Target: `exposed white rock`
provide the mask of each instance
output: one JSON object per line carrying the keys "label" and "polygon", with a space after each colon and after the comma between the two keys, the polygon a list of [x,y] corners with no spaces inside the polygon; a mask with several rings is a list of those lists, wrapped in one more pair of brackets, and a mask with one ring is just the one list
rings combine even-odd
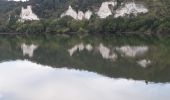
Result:
{"label": "exposed white rock", "polygon": [[145,60],[141,60],[137,62],[141,67],[145,68],[152,63],[151,62],[150,60],[143,59]]}
{"label": "exposed white rock", "polygon": [[27,6],[27,8],[22,7],[20,17],[21,19],[19,21],[23,22],[27,20],[39,20],[38,16],[37,15],[33,13],[32,8],[32,6]]}
{"label": "exposed white rock", "polygon": [[85,15],[84,14],[82,11],[78,11],[77,19],[79,20],[83,20]]}
{"label": "exposed white rock", "polygon": [[100,47],[99,45],[98,49],[100,53],[104,59],[109,59],[115,61],[117,59],[117,55],[115,53],[111,53],[111,50],[102,44],[100,44]]}
{"label": "exposed white rock", "polygon": [[99,7],[99,12],[98,10],[97,15],[101,18],[105,18],[113,14],[112,13],[112,12],[110,8],[109,9],[109,5],[112,5],[113,7],[117,5],[117,2],[115,1],[112,1],[108,2],[103,2],[100,8]]}
{"label": "exposed white rock", "polygon": [[[148,11],[148,9],[142,4],[137,4],[134,2],[129,2],[127,3],[121,5],[123,6],[119,7],[115,12],[114,10],[115,15],[114,16],[115,18],[120,17],[122,17],[126,15],[134,14],[136,17],[138,13],[147,13]],[[91,13],[93,12],[89,10],[84,13],[83,11],[78,11],[78,12],[75,10],[70,6],[69,6],[68,10],[61,15],[61,17],[67,16],[71,16],[73,18],[77,20],[81,20],[85,19],[89,20],[91,17],[93,13]],[[113,15],[112,11],[109,7],[109,5],[113,6],[114,8],[117,4],[117,1],[116,0],[112,0],[112,1],[103,2],[100,7],[98,11],[99,12],[96,12],[99,17],[102,18],[106,18],[111,15]]]}
{"label": "exposed white rock", "polygon": [[71,16],[72,18],[77,19],[77,13],[70,5],[68,9],[68,10],[61,15],[61,17],[67,16]]}
{"label": "exposed white rock", "polygon": [[84,13],[85,12],[81,11],[76,12],[76,10],[74,10],[70,5],[68,9],[68,10],[61,15],[61,17],[68,16],[70,16],[76,20],[81,20],[85,19],[89,20],[91,18],[92,14],[93,13],[89,10]]}
{"label": "exposed white rock", "polygon": [[24,43],[21,45],[21,48],[23,52],[24,57],[26,55],[30,56],[28,57],[33,57],[34,50],[35,51],[38,47],[38,46],[33,44],[29,45],[28,45]]}
{"label": "exposed white rock", "polygon": [[85,19],[89,20],[91,17],[93,13],[91,13],[93,12],[89,10],[85,12],[84,17]]}
{"label": "exposed white rock", "polygon": [[145,46],[130,46],[126,45],[128,46],[116,47],[116,50],[122,54],[124,56],[131,57],[135,57],[139,55],[143,55],[145,53],[149,50],[149,47]]}
{"label": "exposed white rock", "polygon": [[118,17],[122,17],[126,15],[133,14],[134,14],[136,17],[138,13],[147,13],[148,11],[148,10],[144,5],[140,4],[135,4],[135,2],[130,2],[125,4],[124,5],[124,6],[116,10],[116,13],[114,17],[117,18]]}

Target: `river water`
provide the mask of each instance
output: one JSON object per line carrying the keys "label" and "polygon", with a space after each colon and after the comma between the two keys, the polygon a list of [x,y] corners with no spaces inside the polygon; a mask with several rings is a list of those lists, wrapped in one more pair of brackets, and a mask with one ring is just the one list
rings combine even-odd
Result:
{"label": "river water", "polygon": [[121,43],[118,41],[114,42],[110,40],[112,42],[106,42],[109,40],[101,39],[75,39],[63,38],[50,40],[48,39],[42,39],[15,38],[11,40],[7,39],[0,39],[0,44],[0,100],[169,100],[170,96],[170,77],[169,79],[170,71],[170,60],[170,49],[167,44],[161,43],[147,43],[143,42],[135,44],[130,43],[126,42]]}

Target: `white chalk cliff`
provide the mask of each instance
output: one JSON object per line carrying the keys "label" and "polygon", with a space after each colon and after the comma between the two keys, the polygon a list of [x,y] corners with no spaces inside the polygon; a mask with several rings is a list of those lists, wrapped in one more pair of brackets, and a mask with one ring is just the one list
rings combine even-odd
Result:
{"label": "white chalk cliff", "polygon": [[77,18],[79,20],[83,20],[84,16],[84,13],[82,11],[78,11]]}
{"label": "white chalk cliff", "polygon": [[130,2],[126,4],[123,4],[125,5],[120,8],[116,10],[116,14],[114,16],[115,18],[119,17],[123,17],[123,16],[132,14],[136,16],[137,16],[138,13],[147,13],[148,11],[149,10],[145,7],[143,6],[145,5],[139,4],[135,4],[135,2]]}
{"label": "white chalk cliff", "polygon": [[68,9],[68,10],[64,12],[61,16],[62,17],[66,16],[70,16],[75,19],[77,19],[77,13],[70,5]]}
{"label": "white chalk cliff", "polygon": [[[85,20],[83,19],[89,20],[93,14],[94,13],[98,15],[99,17],[103,19],[103,18],[107,18],[108,16],[113,15],[114,17],[115,18],[120,17],[124,17],[124,16],[132,14],[136,16],[140,13],[147,13],[149,10],[142,4],[137,3],[133,2],[129,2],[123,3],[115,10],[111,9],[110,6],[114,6],[113,7],[117,6],[117,1],[115,0],[110,0],[112,1],[103,2],[97,12],[93,12],[90,10],[88,10],[84,12],[79,10],[78,11],[74,10],[70,5],[68,8],[65,12],[61,14],[61,17],[68,16],[70,16],[76,20]],[[32,11],[32,6],[28,5],[26,8],[22,7],[19,21],[22,22],[26,21],[27,20],[40,20],[38,16]]]}
{"label": "white chalk cliff", "polygon": [[86,11],[84,16],[85,18],[85,19],[89,20],[91,17],[93,13],[91,13],[93,12],[89,10],[87,11]]}
{"label": "white chalk cliff", "polygon": [[97,15],[101,18],[105,18],[113,14],[112,13],[112,12],[110,8],[109,9],[109,5],[112,5],[113,7],[117,5],[117,2],[115,1],[112,1],[108,2],[103,2],[100,8],[99,7],[99,12],[98,10]]}
{"label": "white chalk cliff", "polygon": [[39,20],[38,16],[37,15],[33,13],[32,8],[32,6],[27,6],[27,8],[22,7],[19,21],[23,22],[27,20]]}
{"label": "white chalk cliff", "polygon": [[66,16],[70,16],[76,20],[81,20],[85,19],[89,20],[91,18],[92,14],[93,13],[89,10],[84,13],[84,12],[79,10],[77,13],[70,5],[68,9],[68,10],[64,12],[61,16],[62,17]]}
{"label": "white chalk cliff", "polygon": [[[98,11],[96,12],[95,12],[99,17],[103,19],[108,17],[108,16],[112,15],[115,17],[113,18],[121,17],[125,17],[123,16],[132,14],[136,16],[138,15],[136,14],[143,13],[147,13],[149,11],[143,4],[139,4],[138,2],[138,4],[134,2],[122,3],[120,7],[117,8],[117,10],[114,10],[109,7],[109,6],[113,6],[113,7],[117,6],[117,1],[113,0],[110,1],[104,2],[103,2],[100,7]],[[93,12],[89,10],[84,13],[83,11],[78,11],[78,12],[74,10],[70,5],[68,9],[68,10],[64,12],[61,16],[62,17],[66,16],[70,16],[76,20],[81,20],[85,19],[89,20],[91,17],[93,13]]]}

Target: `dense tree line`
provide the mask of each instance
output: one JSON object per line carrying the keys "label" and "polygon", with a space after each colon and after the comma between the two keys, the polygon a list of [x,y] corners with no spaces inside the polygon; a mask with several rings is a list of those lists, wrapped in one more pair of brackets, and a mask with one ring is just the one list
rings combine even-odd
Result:
{"label": "dense tree line", "polygon": [[0,32],[13,32],[26,33],[43,34],[47,33],[56,34],[64,34],[62,33],[68,34],[72,34],[77,33],[77,34],[81,33],[81,34],[85,33],[96,34],[114,34],[119,33],[128,34],[132,33],[133,34],[144,34],[142,33],[149,34],[169,34],[170,32],[170,17],[166,17],[162,19],[160,19],[156,17],[144,16],[140,16],[132,18],[125,18],[121,17],[117,18],[116,19],[111,16],[105,19],[100,19],[99,17],[95,16],[93,16],[89,21],[85,20],[81,21],[77,21],[73,19],[70,17],[65,17],[57,19],[46,19],[38,21],[32,21],[18,22],[17,19],[13,18],[11,18],[11,20],[5,23],[0,22]]}
{"label": "dense tree line", "polygon": [[[148,34],[169,34],[170,32],[170,1],[168,0],[158,0],[157,2],[152,0],[144,0],[147,4],[147,5],[150,10],[148,14],[135,16],[132,15],[123,17],[115,18],[111,16],[105,19],[100,19],[97,15],[93,15],[91,19],[89,21],[85,20],[81,21],[77,21],[73,19],[70,17],[59,18],[60,14],[67,9],[68,5],[72,5],[74,7],[73,8],[82,10],[93,9],[93,7],[97,7],[100,6],[103,1],[104,0],[29,0],[31,1],[25,3],[19,2],[20,3],[13,2],[7,3],[7,2],[3,0],[0,4],[0,32],[8,32],[12,33],[16,32],[23,33],[37,33],[41,34],[46,33],[57,34],[61,34],[65,33],[67,34],[80,33],[101,34],[110,34],[121,33],[128,34],[132,33],[139,34],[143,33]],[[31,21],[19,22],[18,20],[21,6],[27,5],[30,4],[33,6],[33,11],[41,17],[41,21]],[[130,0],[117,0],[119,4],[122,2],[128,1]],[[138,0],[136,1],[140,1],[142,0]]]}

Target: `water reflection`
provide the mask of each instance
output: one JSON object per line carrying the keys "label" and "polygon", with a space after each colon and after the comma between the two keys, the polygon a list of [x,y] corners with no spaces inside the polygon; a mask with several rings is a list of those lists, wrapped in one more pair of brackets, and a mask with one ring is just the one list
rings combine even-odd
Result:
{"label": "water reflection", "polygon": [[68,50],[68,51],[71,57],[77,50],[79,51],[83,51],[85,49],[89,51],[92,51],[93,50],[93,46],[90,44],[84,45],[83,43],[79,43],[81,44],[78,44]]}
{"label": "water reflection", "polygon": [[90,72],[64,68],[53,68],[46,66],[41,65],[27,61],[12,61],[8,62],[0,63],[0,100],[169,100],[170,96],[170,84],[166,83],[167,84],[161,84],[151,83],[147,85],[144,81],[138,81],[123,79],[118,79],[106,77],[98,74]]}
{"label": "water reflection", "polygon": [[[90,44],[85,45],[84,43],[79,43],[81,44],[77,44],[72,47],[73,48],[68,49],[68,51],[71,57],[72,56],[78,51],[79,51],[79,53],[84,50],[86,50],[90,52],[95,49],[97,50],[95,51],[99,51],[100,55],[104,58],[103,59],[114,61],[116,61],[118,59],[118,55],[122,55],[120,56],[123,57],[136,58],[141,56],[141,57],[145,55],[149,50],[149,47],[147,46],[133,46],[127,45],[121,46],[117,46],[110,48],[106,46],[102,43],[101,43],[95,48]],[[143,59],[145,60],[136,61],[137,64],[144,68],[146,68],[150,63],[151,65],[151,61],[149,60]]]}
{"label": "water reflection", "polygon": [[38,47],[38,46],[33,44],[29,45],[28,45],[24,43],[22,45],[21,43],[21,48],[23,52],[24,57],[26,55],[28,55],[29,57],[33,57],[34,52]]}
{"label": "water reflection", "polygon": [[46,38],[40,36],[31,38],[19,37],[21,38],[7,38],[0,39],[0,62],[13,60],[22,59],[22,60],[27,59],[31,61],[45,65],[51,66],[55,68],[61,68],[62,66],[66,66],[69,68],[85,70],[98,73],[109,77],[116,78],[125,78],[137,80],[145,80],[149,82],[162,83],[170,82],[170,68],[170,47],[161,42],[149,43],[133,43],[126,43],[126,41],[123,43],[120,42],[125,40],[122,36],[121,40],[116,41],[114,40],[118,38],[112,39],[107,38],[107,40],[100,38],[95,37],[87,38],[64,38],[58,37],[50,38]]}

